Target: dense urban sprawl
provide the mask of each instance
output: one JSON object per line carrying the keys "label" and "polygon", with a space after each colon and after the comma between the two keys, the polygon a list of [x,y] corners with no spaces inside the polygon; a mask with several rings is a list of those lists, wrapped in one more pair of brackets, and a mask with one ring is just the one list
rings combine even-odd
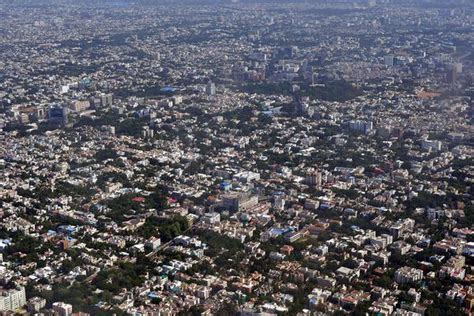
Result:
{"label": "dense urban sprawl", "polygon": [[77,315],[407,315],[472,315],[474,304],[473,100],[474,96],[474,4],[470,1],[389,0],[349,1],[175,1],[45,1],[0,1],[0,314]]}

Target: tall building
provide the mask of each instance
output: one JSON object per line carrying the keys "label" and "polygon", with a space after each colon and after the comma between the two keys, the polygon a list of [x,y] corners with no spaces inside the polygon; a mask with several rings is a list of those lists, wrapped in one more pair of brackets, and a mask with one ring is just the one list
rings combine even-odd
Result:
{"label": "tall building", "polygon": [[100,98],[100,102],[102,107],[111,106],[113,102],[113,98],[112,94],[101,94]]}
{"label": "tall building", "polygon": [[305,183],[309,185],[316,186],[320,187],[322,183],[322,175],[320,171],[314,171],[312,172],[306,176],[305,181]]}
{"label": "tall building", "polygon": [[427,150],[436,151],[440,151],[442,148],[442,142],[437,140],[428,140],[428,137],[425,136],[422,140],[422,144],[421,145],[422,149]]}
{"label": "tall building", "polygon": [[406,267],[399,268],[395,273],[395,274],[394,278],[396,282],[401,284],[412,283],[420,280],[423,279],[423,270],[418,269],[405,266]]}
{"label": "tall building", "polygon": [[285,208],[285,199],[284,195],[280,192],[278,192],[273,195],[273,202],[272,204],[273,208],[279,211],[283,211]]}
{"label": "tall building", "polygon": [[393,67],[394,65],[394,56],[392,55],[388,55],[384,57],[384,64],[389,67]]}
{"label": "tall building", "polygon": [[449,68],[446,76],[446,80],[448,84],[454,84],[456,82],[457,78],[457,72],[455,67],[453,66]]}
{"label": "tall building", "polygon": [[206,88],[206,92],[208,96],[212,96],[216,94],[216,88],[215,83],[214,83],[210,80],[207,84]]}
{"label": "tall building", "polygon": [[368,6],[371,7],[375,6],[377,4],[376,0],[368,0],[367,3]]}
{"label": "tall building", "polygon": [[40,310],[46,306],[46,300],[42,298],[38,297],[34,297],[30,299],[27,304],[27,310],[29,313],[34,314],[40,312]]}
{"label": "tall building", "polygon": [[0,290],[0,311],[14,311],[19,308],[25,305],[26,303],[26,298],[25,289],[24,287],[20,287],[17,289],[13,289],[5,291]]}
{"label": "tall building", "polygon": [[154,130],[149,128],[148,126],[144,126],[142,130],[142,137],[146,139],[151,138],[153,138],[154,134]]}
{"label": "tall building", "polygon": [[349,128],[351,131],[360,132],[367,134],[370,133],[373,129],[373,122],[371,121],[367,121],[355,120],[349,122]]}
{"label": "tall building", "polygon": [[47,112],[45,107],[41,105],[37,107],[36,112],[34,115],[35,119],[38,120],[42,120],[46,118],[46,116]]}
{"label": "tall building", "polygon": [[453,68],[454,68],[456,73],[458,73],[458,74],[463,72],[463,64],[458,62],[453,64]]}
{"label": "tall building", "polygon": [[56,302],[52,304],[54,315],[59,316],[68,316],[72,314],[72,305],[64,303],[65,302]]}
{"label": "tall building", "polygon": [[76,100],[70,104],[70,109],[73,111],[78,112],[82,112],[90,108],[90,102],[87,100]]}
{"label": "tall building", "polygon": [[68,124],[68,108],[64,106],[54,105],[56,106],[52,106],[49,110],[48,117],[48,122],[51,126],[55,126],[59,127],[60,126],[64,126]]}
{"label": "tall building", "polygon": [[241,211],[252,207],[258,204],[258,196],[242,193],[237,192],[233,192],[228,194],[223,197],[223,201],[222,206],[227,209],[233,211]]}

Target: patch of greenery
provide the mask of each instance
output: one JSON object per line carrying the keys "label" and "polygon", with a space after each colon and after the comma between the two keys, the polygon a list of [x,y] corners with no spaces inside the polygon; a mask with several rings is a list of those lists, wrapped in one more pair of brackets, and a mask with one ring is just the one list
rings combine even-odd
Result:
{"label": "patch of greenery", "polygon": [[[343,80],[338,80],[334,81],[325,82],[325,86],[312,86],[307,83],[294,82],[299,85],[300,89],[296,94],[302,96],[307,96],[316,99],[328,101],[335,101],[344,102],[353,99],[362,94],[362,91],[348,82]],[[241,87],[241,90],[248,93],[264,94],[269,95],[273,94],[280,95],[293,95],[292,87],[292,83],[285,82],[283,83],[268,83],[248,84]]]}

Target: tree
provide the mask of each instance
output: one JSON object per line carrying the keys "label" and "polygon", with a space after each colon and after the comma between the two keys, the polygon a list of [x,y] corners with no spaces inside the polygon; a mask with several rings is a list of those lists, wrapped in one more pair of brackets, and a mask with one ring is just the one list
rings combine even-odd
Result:
{"label": "tree", "polygon": [[96,152],[95,157],[97,161],[103,161],[109,159],[114,159],[118,158],[118,154],[114,150],[109,148],[104,148],[106,149],[101,149]]}

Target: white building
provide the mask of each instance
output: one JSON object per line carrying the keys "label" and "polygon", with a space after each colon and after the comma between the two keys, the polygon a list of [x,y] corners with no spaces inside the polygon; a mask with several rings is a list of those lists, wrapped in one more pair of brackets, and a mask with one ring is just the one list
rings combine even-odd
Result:
{"label": "white building", "polygon": [[26,299],[25,288],[23,287],[19,287],[18,289],[14,289],[6,291],[0,291],[0,311],[14,311],[19,308],[25,305],[26,303]]}
{"label": "white building", "polygon": [[206,92],[208,96],[214,96],[216,93],[216,88],[215,84],[211,81],[209,81],[206,87]]}
{"label": "white building", "polygon": [[68,316],[72,314],[72,305],[64,303],[65,302],[56,302],[52,304],[53,310],[55,315],[60,316]]}
{"label": "white building", "polygon": [[420,280],[423,279],[423,271],[419,269],[409,267],[405,266],[406,267],[399,268],[395,273],[395,281],[402,284],[405,283],[412,283]]}
{"label": "white building", "polygon": [[426,138],[427,139],[422,139],[422,149],[426,150],[439,151],[440,151],[442,147],[442,143],[441,141],[433,140],[429,140]]}

